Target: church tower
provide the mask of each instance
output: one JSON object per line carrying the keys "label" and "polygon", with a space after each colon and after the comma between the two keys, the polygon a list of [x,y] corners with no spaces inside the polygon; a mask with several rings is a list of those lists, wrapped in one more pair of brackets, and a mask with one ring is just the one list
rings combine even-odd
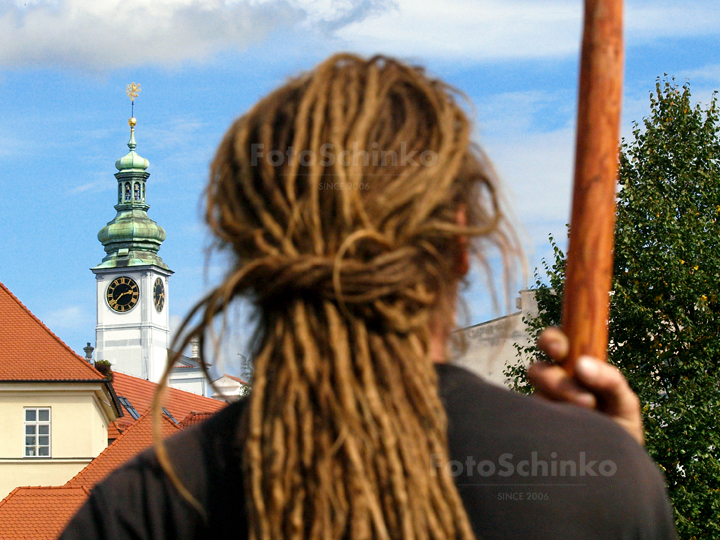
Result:
{"label": "church tower", "polygon": [[96,329],[96,360],[108,360],[115,370],[155,382],[159,381],[165,368],[170,340],[168,300],[168,279],[173,273],[157,254],[166,236],[165,230],[148,216],[147,211],[150,207],[146,202],[146,186],[149,162],[136,153],[135,132],[136,118],[129,119],[130,128],[129,153],[116,161],[117,196],[116,215],[98,234],[99,241],[103,244],[106,255],[98,265],[91,269],[96,277],[97,324]]}

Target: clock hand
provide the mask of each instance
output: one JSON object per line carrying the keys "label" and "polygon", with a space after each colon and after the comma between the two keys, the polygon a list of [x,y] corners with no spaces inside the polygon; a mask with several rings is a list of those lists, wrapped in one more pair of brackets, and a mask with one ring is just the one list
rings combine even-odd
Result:
{"label": "clock hand", "polygon": [[122,293],[118,296],[116,300],[118,301],[124,296],[128,294],[132,295],[133,292],[132,289],[130,289]]}

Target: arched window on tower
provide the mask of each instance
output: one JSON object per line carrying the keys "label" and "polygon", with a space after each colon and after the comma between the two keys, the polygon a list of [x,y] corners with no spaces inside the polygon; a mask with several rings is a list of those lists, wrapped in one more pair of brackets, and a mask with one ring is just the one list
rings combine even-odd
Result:
{"label": "arched window on tower", "polygon": [[142,197],[142,202],[145,202],[145,184],[143,184],[141,188],[142,192],[141,199]]}
{"label": "arched window on tower", "polygon": [[118,204],[122,203],[122,184],[118,183]]}
{"label": "arched window on tower", "polygon": [[138,182],[134,183],[134,201],[139,202],[140,200],[140,186]]}
{"label": "arched window on tower", "polygon": [[127,203],[128,202],[131,200],[131,191],[130,184],[131,183],[127,182],[125,184],[125,195],[124,199]]}

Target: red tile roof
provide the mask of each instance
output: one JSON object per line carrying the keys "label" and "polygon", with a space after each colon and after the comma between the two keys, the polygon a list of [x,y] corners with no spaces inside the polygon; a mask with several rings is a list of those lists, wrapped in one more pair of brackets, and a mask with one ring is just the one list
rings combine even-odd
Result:
{"label": "red tile roof", "polygon": [[[146,411],[135,423],[126,430],[111,444],[74,477],[64,485],[71,487],[77,487],[84,486],[88,488],[92,488],[114,470],[153,444],[153,419],[150,411]],[[163,438],[167,437],[180,431],[180,427],[163,415],[161,426]]]}
{"label": "red tile roof", "polygon": [[238,377],[233,376],[225,374],[225,376],[233,380],[242,384],[242,385],[249,386],[249,383]]}
{"label": "red tile roof", "polygon": [[108,429],[108,440],[111,442],[117,439],[126,428],[121,425],[118,421],[114,421],[109,424]]}
{"label": "red tile roof", "polygon": [[12,491],[0,504],[0,537],[4,540],[54,540],[62,531],[70,519],[87,498],[89,494],[88,489],[83,487],[19,487]]}
{"label": "red tile roof", "polygon": [[[109,427],[108,438],[116,438],[122,433],[136,422],[136,420],[126,412],[124,416],[111,423],[112,431]],[[112,434],[115,437],[111,437]]]}
{"label": "red tile roof", "polygon": [[185,429],[191,426],[193,426],[202,422],[211,416],[214,413],[201,412],[197,412],[193,411],[186,416],[179,424],[182,429]]}
{"label": "red tile roof", "polygon": [[104,380],[103,375],[73,351],[38,319],[0,282],[0,340],[2,344],[2,360],[0,360],[0,381],[43,381]]}
{"label": "red tile roof", "polygon": [[[215,412],[225,407],[227,403],[174,388],[168,388],[164,406],[178,422],[192,412]],[[112,384],[118,396],[127,398],[139,414],[151,408],[153,396],[158,384],[122,373],[114,372]],[[126,415],[123,420],[130,419],[129,411],[125,410]],[[118,426],[122,432],[124,427]]]}

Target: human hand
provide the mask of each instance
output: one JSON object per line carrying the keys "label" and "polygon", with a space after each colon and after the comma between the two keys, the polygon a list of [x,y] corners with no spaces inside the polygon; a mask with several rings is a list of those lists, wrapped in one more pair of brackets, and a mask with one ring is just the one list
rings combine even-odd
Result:
{"label": "human hand", "polygon": [[[581,356],[575,367],[575,378],[570,377],[561,366],[538,362],[531,365],[528,370],[528,376],[540,396],[555,401],[565,401],[584,407],[597,410],[607,415],[624,428],[642,445],[644,440],[639,398],[629,386],[625,378],[616,367],[589,356]],[[566,335],[558,328],[548,328],[543,331],[538,340],[538,347],[556,362],[562,362],[568,355],[569,345]]]}

